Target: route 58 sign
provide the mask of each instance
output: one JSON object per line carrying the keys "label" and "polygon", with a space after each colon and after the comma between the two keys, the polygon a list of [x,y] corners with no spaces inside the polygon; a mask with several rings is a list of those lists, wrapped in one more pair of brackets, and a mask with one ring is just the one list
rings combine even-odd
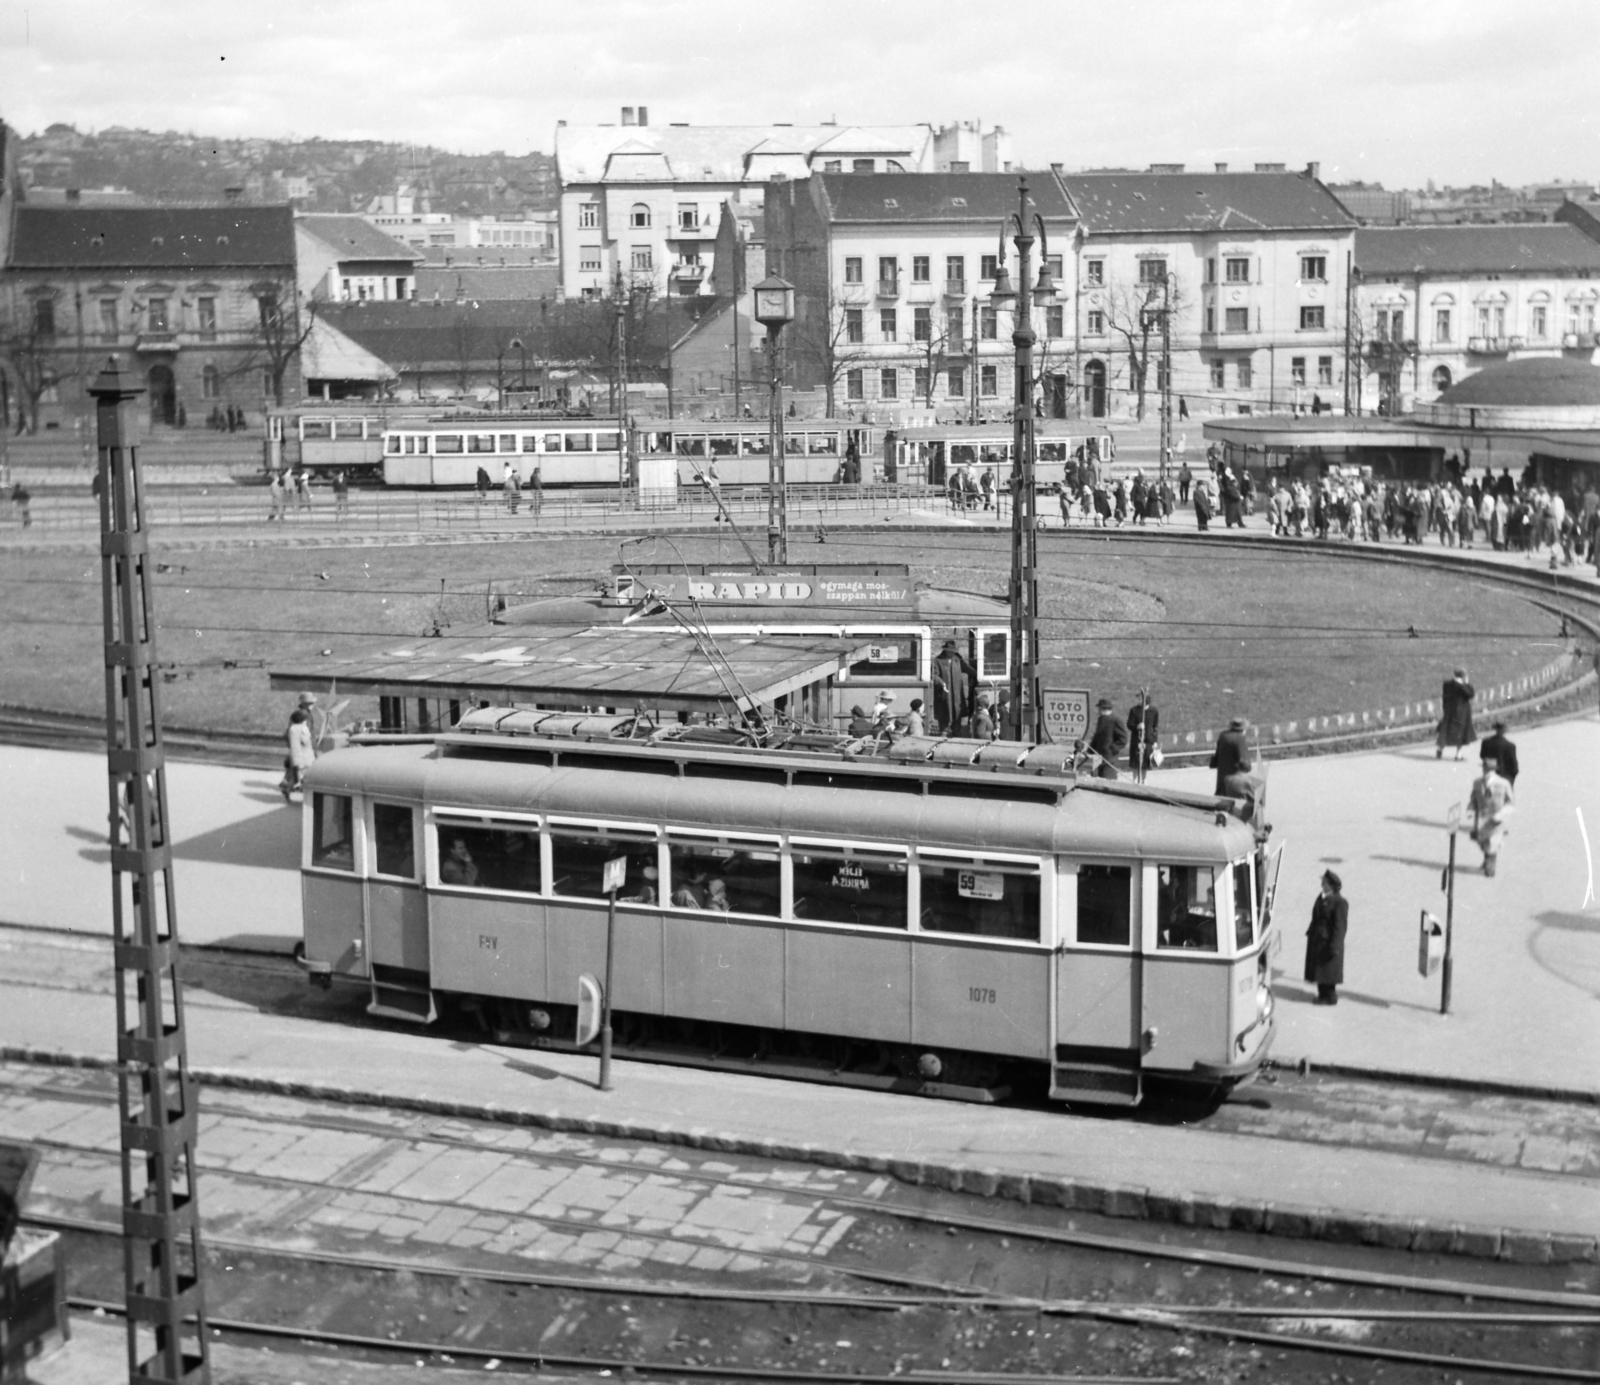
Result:
{"label": "route 58 sign", "polygon": [[1088,690],[1043,689],[1041,695],[1043,723],[1051,741],[1070,745],[1075,740],[1088,738],[1090,726],[1090,695]]}

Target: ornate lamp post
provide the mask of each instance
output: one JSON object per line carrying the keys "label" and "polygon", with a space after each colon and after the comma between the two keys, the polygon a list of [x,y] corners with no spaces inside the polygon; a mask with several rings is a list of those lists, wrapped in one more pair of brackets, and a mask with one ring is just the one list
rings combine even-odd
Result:
{"label": "ornate lamp post", "polygon": [[[1019,210],[1001,227],[995,284],[991,297],[997,305],[1015,300],[1013,341],[1015,350],[1012,571],[1010,597],[1011,613],[1010,704],[1003,730],[1013,740],[1032,742],[1042,740],[1041,711],[1038,681],[1038,639],[1036,441],[1033,402],[1034,378],[1033,349],[1037,339],[1031,320],[1033,302],[1049,303],[1057,291],[1048,267],[1048,246],[1043,219],[1031,212],[1026,179],[1019,182]],[[1010,229],[1019,255],[1018,288],[1013,290],[1006,266],[1005,237]],[[1037,284],[1029,287],[1030,257],[1036,229],[1040,243],[1040,268]]]}
{"label": "ornate lamp post", "polygon": [[525,394],[528,388],[527,367],[527,352],[526,347],[521,337],[511,339],[509,346],[519,352],[520,360],[520,389]]}
{"label": "ornate lamp post", "polygon": [[768,528],[769,562],[787,563],[787,527],[780,335],[782,328],[795,318],[795,287],[775,275],[770,275],[753,288],[755,318],[766,328],[770,369],[769,446],[769,509]]}

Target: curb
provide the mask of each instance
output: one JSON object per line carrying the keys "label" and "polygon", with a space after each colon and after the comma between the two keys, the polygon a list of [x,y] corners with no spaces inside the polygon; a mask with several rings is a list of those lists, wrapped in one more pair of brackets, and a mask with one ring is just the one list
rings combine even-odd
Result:
{"label": "curb", "polygon": [[1263,1067],[1272,1071],[1313,1076],[1317,1075],[1517,1099],[1550,1101],[1578,1105],[1600,1106],[1600,1089],[1533,1083],[1511,1083],[1485,1079],[1456,1077],[1446,1074],[1419,1073],[1364,1065],[1320,1062],[1309,1057],[1297,1059],[1280,1054],[1265,1060]]}
{"label": "curb", "polygon": [[[1323,1207],[1157,1192],[1146,1187],[1004,1171],[994,1167],[923,1161],[714,1131],[547,1112],[536,1112],[427,1097],[382,1095],[332,1084],[250,1076],[221,1069],[188,1069],[196,1083],[221,1089],[366,1106],[805,1163],[889,1176],[904,1184],[1119,1218],[1234,1231],[1525,1264],[1568,1264],[1600,1260],[1597,1237],[1344,1213]],[[0,1045],[0,1061],[82,1069],[117,1070],[116,1060],[19,1046]]]}

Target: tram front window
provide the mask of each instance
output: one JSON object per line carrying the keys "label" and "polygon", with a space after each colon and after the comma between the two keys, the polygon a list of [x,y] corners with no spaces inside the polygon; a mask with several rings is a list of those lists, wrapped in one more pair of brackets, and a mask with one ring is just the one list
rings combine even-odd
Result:
{"label": "tram front window", "polygon": [[347,871],[354,871],[352,798],[344,795],[317,793],[313,795],[313,824],[311,854],[311,864],[322,868]]}
{"label": "tram front window", "polygon": [[541,849],[537,829],[531,825],[499,826],[440,823],[438,830],[439,879],[444,885],[497,890],[525,894],[541,893]]}
{"label": "tram front window", "polygon": [[781,914],[781,868],[777,845],[734,838],[701,838],[673,837],[669,838],[671,902],[672,907],[716,913],[734,913],[776,918]]}
{"label": "tram front window", "polygon": [[923,860],[920,869],[921,901],[921,930],[1037,942],[1039,937],[1040,879],[1037,870],[988,862],[940,863]]}
{"label": "tram front window", "polygon": [[655,870],[657,865],[656,841],[653,835],[605,829],[590,831],[557,828],[551,831],[553,892],[557,895],[604,900],[603,869],[606,862],[617,857],[627,857],[624,893],[635,902],[656,903],[658,898],[643,898],[644,893],[657,896],[657,882],[645,876],[645,868]]}
{"label": "tram front window", "polygon": [[868,927],[905,930],[908,926],[907,907],[907,866],[904,857],[845,849],[833,850],[795,847],[792,852],[794,916],[802,920],[852,924]]}
{"label": "tram front window", "polygon": [[1157,868],[1157,947],[1161,950],[1191,950],[1213,952],[1219,950],[1214,871],[1209,867],[1162,865]]}
{"label": "tram front window", "polygon": [[1252,944],[1254,917],[1252,903],[1253,870],[1249,861],[1239,861],[1232,866],[1234,898],[1235,942],[1237,949],[1246,949]]}
{"label": "tram front window", "polygon": [[415,879],[413,836],[413,812],[409,805],[377,803],[373,807],[375,868],[377,874],[406,879]]}
{"label": "tram front window", "polygon": [[1126,947],[1131,944],[1131,868],[1126,866],[1083,864],[1077,870],[1077,941],[1081,944]]}

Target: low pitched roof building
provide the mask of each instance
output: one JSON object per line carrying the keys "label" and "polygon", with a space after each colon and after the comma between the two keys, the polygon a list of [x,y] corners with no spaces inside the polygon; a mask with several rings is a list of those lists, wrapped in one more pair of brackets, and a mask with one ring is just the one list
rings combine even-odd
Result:
{"label": "low pitched roof building", "polygon": [[422,253],[383,233],[363,217],[354,215],[304,214],[295,219],[299,291],[309,299],[338,301],[405,300],[416,295],[416,267],[424,258]]}

